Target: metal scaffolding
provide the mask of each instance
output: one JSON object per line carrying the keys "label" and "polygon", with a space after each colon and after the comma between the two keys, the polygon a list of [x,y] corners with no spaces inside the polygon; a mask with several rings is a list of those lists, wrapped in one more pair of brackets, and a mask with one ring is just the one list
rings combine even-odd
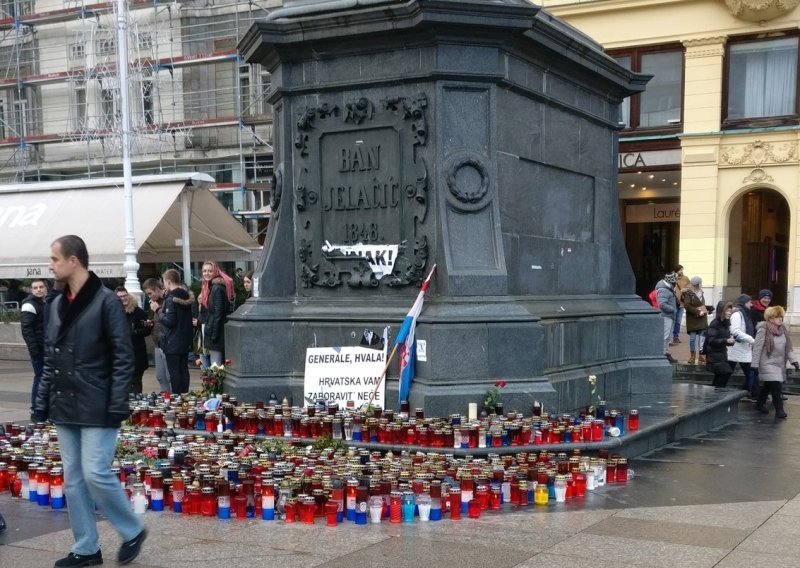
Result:
{"label": "metal scaffolding", "polygon": [[269,201],[263,191],[272,167],[272,111],[266,100],[270,87],[270,75],[259,65],[245,65],[237,49],[238,42],[253,22],[280,5],[280,0],[188,0],[181,3],[156,0],[128,0],[128,85],[118,84],[115,2],[90,3],[85,0],[0,0],[0,183],[53,180],[118,175],[121,170],[120,88],[126,88],[130,103],[132,170],[137,175],[172,172],[189,169],[207,172],[216,179],[219,196],[232,212],[261,209]]}

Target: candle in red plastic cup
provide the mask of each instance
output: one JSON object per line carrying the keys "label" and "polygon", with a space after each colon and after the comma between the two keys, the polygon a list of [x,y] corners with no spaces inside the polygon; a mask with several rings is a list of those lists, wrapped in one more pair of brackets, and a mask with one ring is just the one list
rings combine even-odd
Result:
{"label": "candle in red plastic cup", "polygon": [[631,409],[629,412],[629,422],[628,427],[630,431],[635,431],[639,429],[639,411],[636,409]]}
{"label": "candle in red plastic cup", "polygon": [[326,522],[327,526],[337,526],[337,522],[338,504],[336,501],[327,501],[325,504]]}
{"label": "candle in red plastic cup", "polygon": [[469,518],[476,519],[480,518],[481,510],[481,502],[477,499],[473,499],[468,502],[468,514]]}

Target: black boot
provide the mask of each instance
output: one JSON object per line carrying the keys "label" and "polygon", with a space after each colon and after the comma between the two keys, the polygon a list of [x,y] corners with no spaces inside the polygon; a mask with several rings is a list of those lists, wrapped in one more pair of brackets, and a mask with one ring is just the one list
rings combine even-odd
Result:
{"label": "black boot", "polygon": [[755,409],[760,412],[764,414],[768,414],[769,412],[765,405],[769,391],[768,383],[763,383],[760,388],[756,401]]}
{"label": "black boot", "polygon": [[770,382],[771,396],[773,404],[775,408],[775,414],[776,418],[782,419],[786,419],[787,415],[784,410],[781,390],[781,383],[777,381],[772,381],[774,382]]}

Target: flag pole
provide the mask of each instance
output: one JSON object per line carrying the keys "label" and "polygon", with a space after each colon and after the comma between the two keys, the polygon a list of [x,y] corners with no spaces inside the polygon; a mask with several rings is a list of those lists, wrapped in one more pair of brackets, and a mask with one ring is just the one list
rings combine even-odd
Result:
{"label": "flag pole", "polygon": [[[399,343],[397,340],[390,354],[387,358],[383,371],[377,383],[370,396],[368,404],[368,408],[372,405],[378,389],[384,378],[393,359],[396,354]],[[424,282],[416,300],[415,305],[420,302],[435,271],[438,265],[434,264]],[[398,335],[398,340],[403,332],[401,327],[401,331]],[[416,314],[414,317],[414,324],[416,321]],[[413,312],[414,307],[412,307]]]}
{"label": "flag pole", "polygon": [[395,344],[393,348],[386,361],[385,365],[377,383],[370,396],[368,403],[368,408],[371,407],[378,390],[381,384],[396,353],[399,344]]}

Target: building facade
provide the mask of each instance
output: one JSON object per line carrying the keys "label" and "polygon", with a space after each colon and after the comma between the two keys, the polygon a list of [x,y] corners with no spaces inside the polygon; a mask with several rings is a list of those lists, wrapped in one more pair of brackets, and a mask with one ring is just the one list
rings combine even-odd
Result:
{"label": "building facade", "polygon": [[774,302],[787,307],[789,322],[800,326],[800,267],[797,262],[800,195],[798,72],[800,0],[542,0],[543,7],[600,42],[612,57],[634,70],[653,75],[646,92],[627,101],[622,110],[619,163],[620,204],[627,247],[637,280],[637,293],[645,295],[664,273],[680,262],[689,276],[701,275],[709,300],[732,299],[743,292],[753,295],[765,287],[774,291]]}
{"label": "building facade", "polygon": [[244,64],[237,49],[238,42],[253,22],[281,4],[279,0],[187,0],[179,3],[156,0],[127,0],[126,6],[129,82],[121,87],[118,75],[117,1],[99,2],[84,0],[0,0],[0,184],[122,176],[121,128],[121,88],[127,90],[131,122],[130,132],[133,175],[143,175],[193,171],[211,174],[216,183],[213,189],[220,201],[262,242],[269,216],[269,182],[272,171],[272,112],[266,100],[270,87],[270,75],[259,66]]}

